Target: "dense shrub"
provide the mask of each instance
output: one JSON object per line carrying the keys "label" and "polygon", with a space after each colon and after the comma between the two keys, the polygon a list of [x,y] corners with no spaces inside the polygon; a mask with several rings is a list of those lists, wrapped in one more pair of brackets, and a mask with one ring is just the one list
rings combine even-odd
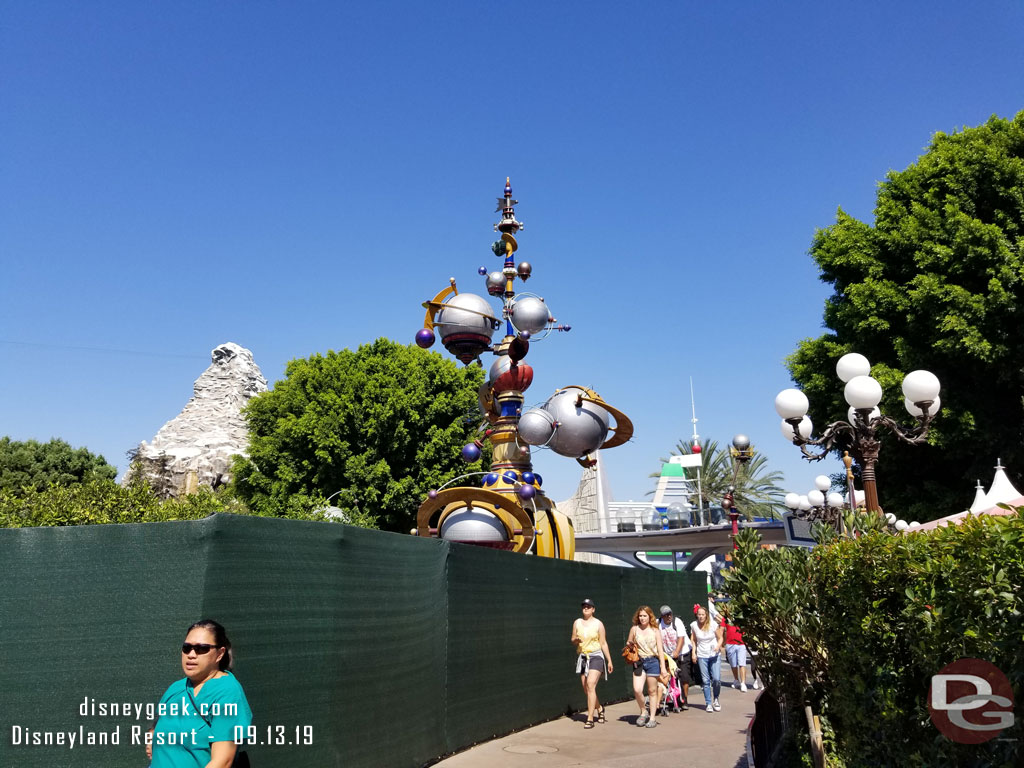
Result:
{"label": "dense shrub", "polygon": [[930,721],[927,699],[931,676],[955,659],[972,657],[992,662],[1008,676],[1019,703],[1024,672],[1024,626],[1022,622],[1024,571],[1024,511],[1009,517],[971,517],[962,524],[903,536],[872,530],[855,539],[842,539],[808,550],[761,550],[755,532],[741,534],[736,569],[727,577],[735,614],[751,644],[760,649],[759,666],[771,686],[792,701],[810,704],[823,718],[831,766],[1019,766],[1024,752],[1024,732],[1020,720],[993,741],[974,746],[956,744],[943,737]]}
{"label": "dense shrub", "polygon": [[[108,479],[94,479],[80,484],[68,486],[52,485],[42,490],[29,487],[16,491],[0,490],[0,527],[62,526],[96,524],[149,522],[196,519],[220,512],[253,514],[246,505],[230,493],[212,491],[204,487],[197,493],[176,498],[162,499],[144,480],[122,486]],[[321,498],[290,505],[280,516],[299,519],[318,520],[328,519],[321,510],[326,506]],[[344,520],[351,524],[372,526],[372,519]]]}

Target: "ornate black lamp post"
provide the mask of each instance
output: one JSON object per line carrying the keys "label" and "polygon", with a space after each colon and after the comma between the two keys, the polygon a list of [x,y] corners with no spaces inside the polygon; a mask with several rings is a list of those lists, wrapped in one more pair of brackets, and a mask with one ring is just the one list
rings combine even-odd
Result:
{"label": "ornate black lamp post", "polygon": [[733,439],[730,454],[733,464],[733,471],[732,482],[723,498],[722,507],[729,515],[732,530],[731,535],[733,539],[733,549],[737,548],[735,538],[738,534],[738,528],[739,512],[735,505],[734,494],[740,468],[746,465],[753,455],[749,438],[743,434],[736,434]]}
{"label": "ornate black lamp post", "polygon": [[[809,407],[807,396],[798,389],[786,389],[778,394],[775,401],[776,410],[782,418],[782,432],[785,437],[799,447],[808,460],[821,460],[838,444],[849,447],[861,468],[861,478],[868,510],[879,511],[875,474],[880,445],[878,430],[883,426],[903,442],[916,445],[926,442],[929,425],[939,410],[941,403],[939,399],[940,383],[935,375],[925,370],[917,370],[905,375],[902,386],[905,408],[918,421],[914,427],[902,427],[892,419],[879,413],[878,405],[882,397],[882,387],[870,374],[870,364],[864,356],[851,352],[838,360],[836,367],[837,376],[845,383],[844,396],[850,407],[847,421],[837,421],[829,424],[819,438],[812,438],[813,426],[806,414]],[[821,447],[818,453],[809,450],[808,446]]]}

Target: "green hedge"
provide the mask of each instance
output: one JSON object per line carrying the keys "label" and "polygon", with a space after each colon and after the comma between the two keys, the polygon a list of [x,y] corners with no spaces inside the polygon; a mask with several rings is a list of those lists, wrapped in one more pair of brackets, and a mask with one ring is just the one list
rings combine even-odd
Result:
{"label": "green hedge", "polygon": [[[904,535],[871,530],[854,539],[842,539],[810,549],[761,550],[754,532],[742,533],[736,567],[728,577],[733,610],[750,643],[759,649],[759,667],[774,689],[792,702],[808,703],[822,716],[829,766],[1020,766],[1024,755],[1024,731],[1019,720],[996,739],[981,745],[958,745],[944,738],[930,721],[927,699],[931,676],[958,658],[972,657],[991,661],[1009,677],[1019,707],[1024,669],[1024,624],[1021,619],[1024,572],[1024,507],[1011,517],[972,517],[960,525]],[[800,760],[810,766],[809,746],[802,712],[797,717]]]}

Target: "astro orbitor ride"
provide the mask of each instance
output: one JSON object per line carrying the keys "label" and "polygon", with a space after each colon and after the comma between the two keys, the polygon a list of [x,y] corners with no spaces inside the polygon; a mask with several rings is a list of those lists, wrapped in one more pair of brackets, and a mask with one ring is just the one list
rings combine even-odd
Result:
{"label": "astro orbitor ride", "polygon": [[[514,291],[515,280],[527,281],[533,273],[529,261],[514,261],[518,245],[515,235],[524,227],[515,217],[511,188],[507,179],[503,198],[497,199],[502,218],[494,227],[502,236],[491,248],[503,262],[503,268],[491,271],[480,266],[488,295],[502,298],[501,312],[495,312],[486,297],[457,291],[455,279],[424,306],[426,310],[424,326],[416,335],[417,345],[428,349],[439,335],[444,348],[468,365],[490,350],[496,357],[479,391],[480,403],[488,424],[480,440],[466,445],[461,452],[467,462],[477,461],[481,454],[482,440],[490,440],[493,447],[491,468],[483,476],[482,487],[447,487],[431,492],[418,510],[416,534],[571,560],[575,549],[572,521],[556,509],[542,489],[542,478],[532,470],[531,447],[546,447],[561,455],[576,459],[584,467],[593,466],[593,451],[619,445],[631,439],[633,428],[629,419],[588,388],[573,385],[558,390],[542,405],[522,412],[524,393],[532,383],[534,371],[524,360],[531,345],[555,331],[569,332],[568,325],[557,325],[542,297]],[[499,342],[493,343],[493,334],[504,325],[505,334]]]}

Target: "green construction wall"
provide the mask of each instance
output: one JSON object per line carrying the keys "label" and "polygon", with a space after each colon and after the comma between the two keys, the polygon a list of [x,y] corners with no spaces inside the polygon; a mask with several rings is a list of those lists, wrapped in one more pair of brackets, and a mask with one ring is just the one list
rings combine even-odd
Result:
{"label": "green construction wall", "polygon": [[[419,766],[470,745],[585,706],[568,637],[582,597],[594,599],[616,662],[637,605],[671,603],[682,617],[692,604],[706,599],[705,576],[564,562],[339,525],[215,514],[201,521],[144,524],[0,530],[0,766],[145,766],[144,747],[131,745],[131,726],[149,727],[145,718],[80,716],[82,702],[155,703],[169,684],[181,676],[179,646],[189,623],[211,617],[226,625],[236,651],[235,672],[246,691],[262,740],[268,726],[285,726],[285,739],[294,739],[296,726],[313,728],[313,745],[259,745],[247,747],[254,768]],[[120,725],[119,746],[14,746],[15,726],[41,733],[109,731]],[[607,700],[631,697],[630,678],[622,666],[600,690]]]}

